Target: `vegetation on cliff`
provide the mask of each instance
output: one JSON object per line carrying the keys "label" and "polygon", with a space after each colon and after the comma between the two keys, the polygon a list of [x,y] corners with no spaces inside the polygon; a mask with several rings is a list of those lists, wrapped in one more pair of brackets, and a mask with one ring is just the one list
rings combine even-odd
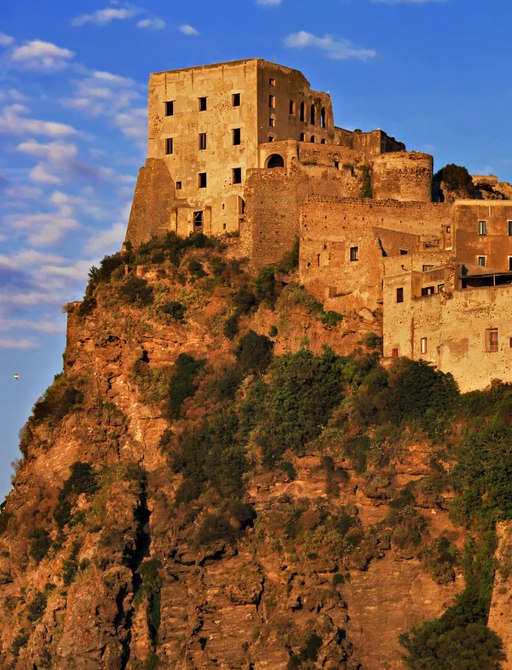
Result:
{"label": "vegetation on cliff", "polygon": [[[399,359],[384,368],[378,357],[379,338],[368,333],[350,354],[341,347],[348,318],[328,312],[295,281],[296,253],[252,277],[225,252],[222,243],[199,235],[184,240],[171,235],[113,255],[91,270],[84,301],[73,314],[85,346],[68,350],[66,369],[36,405],[22,436],[23,460],[14,489],[0,515],[0,573],[4,613],[13,621],[10,630],[0,629],[3,667],[82,667],[74,659],[81,649],[69,631],[75,616],[100,621],[89,637],[84,663],[108,654],[114,668],[155,668],[189,658],[229,657],[232,667],[257,667],[258,658],[269,657],[275,668],[357,667],[365,649],[353,649],[346,609],[352,582],[388,554],[415,564],[441,592],[455,593],[461,572],[467,585],[441,617],[416,626],[401,637],[409,668],[497,668],[502,654],[499,640],[486,626],[494,569],[494,523],[512,518],[511,387],[496,383],[489,391],[460,395],[451,375],[440,373],[425,362]],[[309,337],[318,332],[333,345],[313,348],[304,333],[291,339],[290,309],[294,320],[307,319]],[[212,625],[220,600],[229,624],[224,647]],[[224,562],[230,578],[216,579],[216,565]],[[56,464],[56,477],[48,477],[47,462]],[[405,464],[416,457],[411,475]]]}

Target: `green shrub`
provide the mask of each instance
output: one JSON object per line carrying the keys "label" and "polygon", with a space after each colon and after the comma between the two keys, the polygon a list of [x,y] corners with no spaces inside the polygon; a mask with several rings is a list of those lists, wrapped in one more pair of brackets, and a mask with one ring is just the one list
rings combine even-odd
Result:
{"label": "green shrub", "polygon": [[43,615],[46,609],[47,603],[47,595],[43,592],[38,592],[34,598],[27,608],[27,616],[30,622],[34,622],[38,621]]}
{"label": "green shrub", "polygon": [[464,190],[472,192],[473,190],[473,181],[468,171],[465,167],[454,164],[447,164],[434,175],[434,178],[439,181],[443,181],[447,185],[450,190]]}
{"label": "green shrub", "polygon": [[29,554],[38,564],[46,556],[51,545],[51,540],[48,532],[42,528],[32,528],[27,536],[31,539],[29,550]]}
{"label": "green shrub", "polygon": [[320,320],[325,326],[334,327],[338,325],[343,319],[343,315],[340,314],[334,311],[323,312],[320,316]]}
{"label": "green shrub", "polygon": [[233,304],[236,310],[237,314],[248,314],[254,310],[259,304],[259,300],[251,289],[248,284],[244,284],[233,297]]}
{"label": "green shrub", "polygon": [[185,318],[186,307],[178,301],[166,301],[159,307],[159,311],[167,315],[176,320],[181,321]]}
{"label": "green shrub", "polygon": [[261,269],[254,283],[256,291],[256,295],[258,299],[266,304],[273,309],[279,294],[280,286],[275,278],[275,266],[271,265]]}
{"label": "green shrub", "polygon": [[223,514],[211,513],[205,516],[196,534],[196,543],[200,545],[210,544],[220,541],[225,541],[230,542],[234,540],[237,534],[235,530]]}
{"label": "green shrub", "polygon": [[183,352],[177,358],[175,362],[173,372],[170,379],[167,406],[167,413],[170,418],[175,419],[180,418],[181,408],[183,403],[186,398],[193,396],[198,387],[196,379],[198,375],[204,367],[205,363],[204,359],[196,359],[192,356]]}
{"label": "green shrub", "polygon": [[269,336],[274,338],[277,337],[278,333],[278,328],[274,325],[272,325],[269,330]]}
{"label": "green shrub", "polygon": [[281,261],[277,264],[276,269],[280,272],[287,274],[295,271],[298,267],[299,263],[299,259],[300,245],[299,236],[296,236],[294,242],[292,249],[284,255]]}
{"label": "green shrub", "polygon": [[99,487],[96,473],[90,464],[79,461],[75,461],[70,468],[70,475],[59,491],[56,507],[54,511],[54,518],[58,527],[62,529],[66,525],[72,521],[72,504],[78,496],[84,493],[88,495],[93,495]]}
{"label": "green shrub", "polygon": [[233,340],[236,335],[238,334],[239,330],[239,317],[237,313],[227,319],[224,325],[223,332],[226,337],[230,340]]}
{"label": "green shrub", "polygon": [[213,396],[222,401],[225,400],[232,400],[234,397],[243,379],[243,375],[238,366],[232,366],[225,369],[214,377],[209,383],[209,387],[208,389],[209,395]]}
{"label": "green shrub", "polygon": [[373,198],[373,190],[372,185],[371,174],[370,169],[368,165],[363,165],[361,169],[361,198],[365,199],[369,199]]}
{"label": "green shrub", "polygon": [[270,339],[263,335],[259,335],[251,329],[247,334],[242,337],[239,342],[235,353],[238,361],[243,371],[251,373],[263,373],[267,368],[272,360],[273,350],[273,343]]}
{"label": "green shrub", "polygon": [[27,643],[29,638],[23,629],[21,629],[15,638],[11,646],[11,652],[15,659],[19,658],[19,653],[21,648],[25,647]]}
{"label": "green shrub", "polygon": [[145,279],[135,276],[130,276],[119,288],[119,292],[121,299],[128,303],[137,307],[143,307],[151,305],[154,299],[153,288],[149,285]]}
{"label": "green shrub", "polygon": [[204,270],[203,265],[196,259],[192,259],[188,265],[188,270],[192,277],[200,279],[207,276],[207,274]]}

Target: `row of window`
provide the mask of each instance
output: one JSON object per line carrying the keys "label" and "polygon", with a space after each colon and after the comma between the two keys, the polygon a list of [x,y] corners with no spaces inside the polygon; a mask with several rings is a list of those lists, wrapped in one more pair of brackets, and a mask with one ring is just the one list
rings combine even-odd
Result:
{"label": "row of window", "polygon": [[[236,167],[231,169],[231,184],[242,184],[242,167]],[[198,173],[198,188],[207,188],[207,172]],[[177,191],[182,189],[182,181],[176,181],[176,187]]]}
{"label": "row of window", "polygon": [[[164,143],[165,149],[165,155],[171,155],[174,153],[175,145],[173,136],[165,139]],[[199,150],[206,150],[207,146],[207,132],[203,132],[198,134],[198,144]],[[233,128],[232,131],[232,145],[241,145],[241,128]]]}
{"label": "row of window", "polygon": [[[174,99],[169,101],[165,101],[164,104],[165,116],[173,116],[175,111],[175,103]],[[197,97],[198,111],[207,111],[208,107],[208,97]],[[232,107],[239,107],[241,102],[241,93],[232,93]]]}
{"label": "row of window", "polygon": [[[486,267],[487,265],[487,256],[483,255],[476,256],[477,260],[477,264],[481,267]],[[508,256],[508,271],[512,271],[512,256]]]}
{"label": "row of window", "polygon": [[[478,227],[479,235],[482,236],[486,236],[487,234],[487,220],[479,220],[478,223]],[[508,220],[507,223],[507,234],[508,236],[512,236],[512,220]]]}
{"label": "row of window", "polygon": [[[499,345],[498,328],[490,328],[485,330],[485,352],[497,352],[499,349]],[[420,337],[420,353],[424,354],[428,353],[428,337]],[[399,353],[398,348],[392,348],[391,353],[391,357],[398,357]],[[509,337],[509,347],[512,348],[512,337]]]}

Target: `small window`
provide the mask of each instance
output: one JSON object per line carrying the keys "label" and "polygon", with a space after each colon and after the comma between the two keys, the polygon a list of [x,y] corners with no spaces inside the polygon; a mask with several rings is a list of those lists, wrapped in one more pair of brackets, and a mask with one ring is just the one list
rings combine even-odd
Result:
{"label": "small window", "polygon": [[427,339],[426,337],[422,337],[421,339],[420,337],[420,350],[421,354],[423,354],[427,353]]}
{"label": "small window", "polygon": [[396,289],[396,301],[397,303],[401,303],[404,302],[404,291],[403,287],[401,287]]}
{"label": "small window", "polygon": [[320,124],[321,128],[325,128],[326,126],[326,113],[325,108],[321,108],[320,119]]}
{"label": "small window", "polygon": [[276,97],[273,95],[269,95],[269,107],[271,108],[275,108],[276,106]]}
{"label": "small window", "polygon": [[268,142],[274,142],[275,139],[274,136],[270,136],[272,135],[268,136]]}
{"label": "small window", "polygon": [[173,138],[166,138],[165,143],[165,153],[168,155],[173,154]]}
{"label": "small window", "polygon": [[322,144],[326,144],[326,140],[323,138],[320,143]]}
{"label": "small window", "polygon": [[241,98],[240,93],[235,93],[233,94],[232,95],[232,106],[235,107],[236,107],[240,106],[240,100]]}
{"label": "small window", "polygon": [[316,113],[315,106],[316,105],[312,104],[310,110],[310,121],[312,125],[315,125],[316,119]]}
{"label": "small window", "polygon": [[296,111],[296,103],[294,100],[290,100],[289,103],[289,114],[291,115],[295,115]]}
{"label": "small window", "polygon": [[206,188],[207,184],[207,173],[199,173],[198,176],[198,184],[199,188]]}
{"label": "small window", "polygon": [[199,111],[206,111],[207,109],[207,97],[201,97],[198,99],[199,103]]}
{"label": "small window", "polygon": [[270,117],[269,120],[269,126],[271,127],[275,127],[275,119],[274,117]]}
{"label": "small window", "polygon": [[477,256],[477,264],[482,267],[486,267],[486,256]]}
{"label": "small window", "polygon": [[311,143],[315,143],[316,141],[316,140],[315,136],[311,136],[310,141]]}
{"label": "small window", "polygon": [[451,233],[451,225],[447,225],[446,228],[446,233]]}
{"label": "small window", "polygon": [[484,236],[487,235],[487,221],[485,220],[481,220],[478,222],[479,228],[479,234],[480,236]]}
{"label": "small window", "polygon": [[409,251],[402,249],[399,250],[400,255],[407,255]]}
{"label": "small window", "polygon": [[300,133],[300,141],[303,142],[304,142],[306,138],[305,133]]}
{"label": "small window", "polygon": [[203,211],[195,211],[194,214],[194,230],[196,231],[202,228],[203,226]]}
{"label": "small window", "polygon": [[271,86],[275,86],[276,84],[276,80],[274,78],[270,78],[269,81],[269,85]]}
{"label": "small window", "polygon": [[437,286],[438,293],[444,293],[445,291],[445,284],[443,283],[439,284]]}
{"label": "small window", "polygon": [[512,257],[510,256],[508,256],[508,271],[512,271]]}
{"label": "small window", "polygon": [[487,352],[498,352],[498,328],[490,328],[485,331],[485,344]]}
{"label": "small window", "polygon": [[358,261],[359,259],[359,250],[357,246],[353,247],[350,247],[350,261]]}
{"label": "small window", "polygon": [[166,101],[165,104],[165,115],[168,116],[173,116],[174,114],[174,101]]}
{"label": "small window", "polygon": [[512,337],[510,337],[509,340],[509,347],[512,348]]}
{"label": "small window", "polygon": [[339,169],[339,161],[336,161],[335,159],[334,163],[334,167],[337,169]]}
{"label": "small window", "polygon": [[240,145],[241,143],[241,129],[239,128],[234,128],[233,131],[233,145]]}
{"label": "small window", "polygon": [[245,214],[245,201],[242,197],[238,196],[238,214],[242,216]]}
{"label": "small window", "polygon": [[176,184],[176,190],[181,190],[182,188],[182,183],[181,181],[177,181]]}
{"label": "small window", "polygon": [[432,295],[435,293],[434,286],[426,286],[428,287],[423,287],[421,290],[421,295],[423,296],[427,296]]}
{"label": "small window", "polygon": [[392,348],[391,352],[391,356],[394,358],[398,357],[399,353],[399,352],[398,348]]}
{"label": "small window", "polygon": [[242,181],[242,169],[239,167],[237,167],[232,169],[232,183],[235,184],[240,184]]}
{"label": "small window", "polygon": [[512,220],[508,220],[507,223],[507,230],[508,236],[512,236]]}
{"label": "small window", "polygon": [[206,133],[200,133],[199,136],[199,150],[206,150],[207,141],[207,137]]}
{"label": "small window", "polygon": [[300,121],[304,122],[305,120],[305,113],[306,107],[305,102],[302,102],[300,108]]}
{"label": "small window", "polygon": [[422,265],[422,272],[427,272],[432,270],[434,266],[429,264],[427,265]]}

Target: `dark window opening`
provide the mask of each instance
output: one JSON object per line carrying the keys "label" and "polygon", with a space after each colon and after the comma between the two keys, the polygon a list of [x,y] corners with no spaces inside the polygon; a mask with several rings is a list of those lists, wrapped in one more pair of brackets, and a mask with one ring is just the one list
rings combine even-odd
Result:
{"label": "dark window opening", "polygon": [[359,259],[359,250],[357,246],[355,247],[350,247],[350,261],[358,261]]}
{"label": "dark window opening", "polygon": [[322,138],[320,143],[322,144],[326,144],[326,142],[325,138]]}
{"label": "dark window opening", "polygon": [[314,135],[312,137],[311,135],[310,141],[311,143],[315,143],[316,139]]}
{"label": "dark window opening", "polygon": [[273,168],[284,167],[284,159],[281,155],[277,154],[273,154],[268,157],[268,158],[266,162],[266,168],[271,169]]}
{"label": "dark window opening", "polygon": [[235,93],[233,94],[232,95],[232,106],[235,107],[236,107],[240,106],[240,100],[241,98],[240,93]]}
{"label": "dark window opening", "polygon": [[199,111],[206,111],[207,109],[207,97],[201,97],[197,100],[199,100]]}
{"label": "dark window opening", "polygon": [[207,137],[206,133],[200,133],[199,136],[199,150],[206,150],[207,141]]}
{"label": "dark window opening", "polygon": [[508,259],[508,270],[511,271],[512,271],[512,257],[509,256]]}
{"label": "dark window opening", "polygon": [[165,143],[165,153],[168,155],[173,154],[173,138],[166,138]]}
{"label": "dark window opening", "polygon": [[165,115],[168,116],[173,116],[174,112],[174,101],[166,101],[165,104]]}
{"label": "dark window opening", "polygon": [[433,295],[435,292],[434,286],[426,286],[428,287],[423,287],[421,290],[421,294],[422,296],[426,296]]}
{"label": "dark window opening", "polygon": [[182,183],[181,181],[177,181],[176,184],[176,190],[181,190],[182,188]]}
{"label": "dark window opening", "polygon": [[507,228],[508,236],[512,236],[512,220],[508,220],[507,223]]}
{"label": "dark window opening", "polygon": [[141,359],[140,360],[145,363],[149,363],[150,361],[147,350],[143,350],[142,353]]}
{"label": "dark window opening", "polygon": [[269,95],[269,107],[271,108],[275,108],[276,104],[276,99],[274,95]]}
{"label": "dark window opening", "polygon": [[269,126],[271,127],[275,127],[275,119],[274,117],[270,117],[269,120]]}
{"label": "dark window opening", "polygon": [[422,265],[422,272],[427,272],[432,270],[434,266],[430,264]]}
{"label": "dark window opening", "polygon": [[321,128],[325,128],[326,126],[326,113],[325,108],[321,108],[320,117],[320,124]]}
{"label": "dark window opening", "polygon": [[397,348],[392,348],[391,352],[391,356],[394,357],[398,357],[399,355],[399,349]]}
{"label": "dark window opening", "polygon": [[242,197],[238,196],[238,211],[239,215],[243,216],[245,213],[245,201]]}
{"label": "dark window opening", "polygon": [[269,85],[271,86],[275,86],[276,84],[276,80],[274,78],[270,78],[269,81]]}
{"label": "dark window opening", "polygon": [[485,220],[481,220],[478,222],[479,228],[479,234],[480,236],[484,236],[487,235],[487,221]]}
{"label": "dark window opening", "polygon": [[199,173],[198,176],[198,184],[199,188],[206,188],[207,184],[207,173]]}
{"label": "dark window opening", "polygon": [[304,122],[305,120],[305,111],[306,107],[305,102],[302,102],[300,108],[300,121]]}
{"label": "dark window opening", "polygon": [[300,141],[303,142],[305,141],[306,137],[305,138],[305,133],[300,133]]}
{"label": "dark window opening", "polygon": [[311,105],[310,114],[310,121],[312,125],[315,125],[316,119],[316,112],[314,104]]}
{"label": "dark window opening", "polygon": [[487,352],[498,352],[498,328],[490,328],[485,331],[485,343]]}
{"label": "dark window opening", "polygon": [[401,303],[404,302],[404,291],[403,287],[401,287],[396,289],[396,301],[397,303]]}
{"label": "dark window opening", "polygon": [[442,293],[445,292],[445,284],[443,283],[439,284],[437,286],[438,293]]}
{"label": "dark window opening", "polygon": [[401,250],[399,251],[400,255],[407,255],[408,253],[408,251],[403,249],[399,249]]}
{"label": "dark window opening", "polygon": [[477,256],[477,264],[482,267],[486,267],[486,257],[484,256]]}
{"label": "dark window opening", "polygon": [[289,113],[290,115],[294,115],[296,111],[296,104],[294,100],[290,100],[289,103]]}
{"label": "dark window opening", "polygon": [[196,231],[202,228],[203,226],[203,211],[195,211],[194,214],[194,230]]}
{"label": "dark window opening", "polygon": [[334,161],[334,167],[337,169],[339,169],[339,161]]}
{"label": "dark window opening", "polygon": [[234,129],[233,130],[233,145],[240,145],[241,143],[241,130],[240,128],[236,128]]}
{"label": "dark window opening", "polygon": [[232,169],[232,183],[235,184],[240,184],[242,181],[242,169],[239,167],[237,167]]}
{"label": "dark window opening", "polygon": [[268,142],[273,142],[275,138],[273,136],[269,136],[268,138]]}

